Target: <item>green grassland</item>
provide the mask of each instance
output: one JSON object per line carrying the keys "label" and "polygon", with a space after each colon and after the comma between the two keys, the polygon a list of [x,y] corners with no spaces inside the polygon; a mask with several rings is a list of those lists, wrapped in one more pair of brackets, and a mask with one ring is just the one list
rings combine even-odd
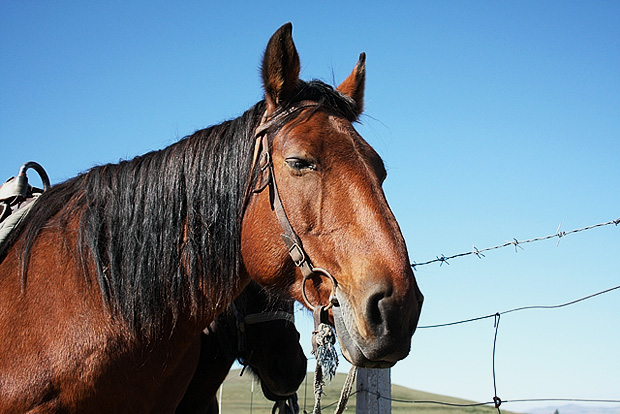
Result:
{"label": "green grassland", "polygon": [[[240,377],[240,370],[231,370],[223,386],[222,397],[222,414],[271,414],[273,403],[264,397],[258,382],[254,381],[254,389],[252,393],[252,376],[247,373]],[[454,407],[443,405],[417,402],[416,403],[392,401],[392,413],[438,414],[443,413],[451,414],[470,413],[476,414],[497,413],[496,409],[492,406],[462,407]],[[473,402],[414,390],[396,385],[392,385],[392,399],[407,401],[436,401],[450,403],[467,404]],[[330,385],[325,387],[322,402],[323,413],[333,413],[334,405],[330,405],[338,400],[346,375],[338,373]],[[314,404],[313,388],[313,373],[309,372],[298,392],[300,412],[311,412]],[[356,396],[352,395],[348,404],[348,408],[345,413],[355,414]],[[502,409],[503,414],[514,414],[507,411]]]}

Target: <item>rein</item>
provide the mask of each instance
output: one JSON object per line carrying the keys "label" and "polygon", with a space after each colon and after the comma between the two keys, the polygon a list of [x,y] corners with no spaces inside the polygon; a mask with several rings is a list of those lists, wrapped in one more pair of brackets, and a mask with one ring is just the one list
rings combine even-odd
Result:
{"label": "rein", "polygon": [[[251,172],[258,163],[262,180],[258,188],[254,189],[252,193],[259,193],[269,186],[271,193],[271,205],[283,231],[281,237],[293,262],[300,270],[303,276],[301,292],[305,303],[314,312],[314,329],[312,337],[313,353],[316,357],[317,363],[315,371],[314,389],[315,401],[313,414],[321,414],[320,401],[325,383],[324,377],[325,373],[330,381],[335,374],[338,363],[338,357],[334,347],[335,339],[334,331],[328,320],[328,310],[332,307],[340,307],[336,294],[338,285],[336,280],[326,269],[314,267],[303,247],[302,241],[294,230],[285,211],[276,183],[273,162],[270,154],[269,131],[273,128],[279,128],[283,120],[293,116],[308,108],[319,107],[318,103],[304,102],[300,105],[288,109],[270,118],[265,115],[254,133],[255,144]],[[328,304],[315,306],[310,303],[306,293],[306,282],[314,275],[327,277],[333,285]],[[340,414],[344,411],[351,392],[356,373],[356,367],[352,366],[344,385],[335,413]]]}

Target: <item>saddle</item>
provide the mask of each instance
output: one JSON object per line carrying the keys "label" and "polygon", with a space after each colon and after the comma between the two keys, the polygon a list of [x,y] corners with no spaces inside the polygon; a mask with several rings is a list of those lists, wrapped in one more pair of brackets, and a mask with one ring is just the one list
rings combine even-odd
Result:
{"label": "saddle", "polygon": [[[5,247],[5,242],[12,230],[16,228],[25,218],[29,211],[40,195],[50,187],[49,177],[41,165],[33,161],[25,163],[21,166],[16,177],[12,177],[0,186],[0,255],[1,257]],[[39,174],[43,185],[43,189],[35,187],[29,185],[26,171],[32,168]]]}

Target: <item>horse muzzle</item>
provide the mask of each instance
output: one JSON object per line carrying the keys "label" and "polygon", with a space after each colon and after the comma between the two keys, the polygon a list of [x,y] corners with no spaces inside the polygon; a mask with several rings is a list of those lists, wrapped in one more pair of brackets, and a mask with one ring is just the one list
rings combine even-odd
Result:
{"label": "horse muzzle", "polygon": [[393,297],[379,287],[366,298],[357,318],[347,296],[341,289],[337,288],[335,293],[336,299],[333,308],[334,323],[343,355],[352,364],[360,367],[373,368],[388,368],[409,355],[411,344],[411,339],[417,325],[422,304],[423,298],[416,285],[415,295],[404,303]]}

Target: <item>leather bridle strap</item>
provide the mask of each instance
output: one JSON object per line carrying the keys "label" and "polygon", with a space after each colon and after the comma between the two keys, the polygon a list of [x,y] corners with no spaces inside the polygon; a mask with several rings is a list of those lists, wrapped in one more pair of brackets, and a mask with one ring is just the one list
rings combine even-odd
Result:
{"label": "leather bridle strap", "polygon": [[[287,117],[308,107],[317,106],[317,103],[310,103],[289,109],[282,114],[268,120],[264,117],[261,123],[255,131],[255,148],[251,172],[259,161],[260,172],[265,175],[260,186],[252,191],[261,192],[265,187],[270,186],[271,191],[271,205],[283,231],[281,237],[287,248],[290,256],[297,267],[299,267],[303,276],[301,291],[307,306],[314,311],[315,319],[315,330],[313,334],[313,347],[315,343],[315,336],[318,332],[317,320],[321,325],[324,318],[327,323],[327,310],[333,306],[338,307],[339,305],[336,295],[337,283],[333,276],[326,270],[314,267],[303,247],[301,240],[294,230],[284,209],[275,178],[274,168],[270,153],[268,135],[269,130],[280,123],[283,117]],[[312,305],[307,296],[305,287],[308,279],[314,275],[325,276],[333,283],[328,305]],[[341,414],[344,410],[349,397],[357,368],[352,366],[342,391],[336,413]],[[315,405],[313,413],[320,413],[320,396],[322,392],[322,387],[316,388],[322,377],[322,367],[317,356],[317,370],[315,374]]]}
{"label": "leather bridle strap", "polygon": [[[282,204],[275,178],[273,163],[270,161],[268,166],[269,174],[269,180],[273,193],[272,205],[277,218],[283,231],[281,237],[288,250],[290,256],[297,267],[299,267],[304,278],[310,277],[314,273],[313,266],[303,247],[301,240],[292,227]],[[267,135],[263,135],[263,146],[267,146]]]}
{"label": "leather bridle strap", "polygon": [[252,162],[252,172],[258,161],[261,174],[264,174],[262,184],[253,191],[257,194],[270,185],[271,195],[271,206],[279,222],[283,232],[280,236],[296,266],[300,269],[303,276],[301,292],[303,297],[310,310],[316,307],[310,303],[306,294],[306,281],[314,275],[324,275],[332,281],[332,290],[328,304],[322,307],[327,309],[337,303],[336,292],[337,283],[333,276],[326,270],[313,266],[311,261],[303,247],[301,240],[293,228],[284,208],[276,180],[269,148],[269,130],[279,127],[284,119],[290,117],[307,108],[318,107],[318,103],[310,102],[304,102],[299,105],[288,109],[270,119],[264,117],[254,133],[255,144]]}
{"label": "leather bridle strap", "polygon": [[329,304],[320,307],[327,309],[337,303],[335,292],[337,285],[336,281],[330,273],[324,269],[314,267],[303,247],[302,241],[292,227],[284,208],[277,186],[272,159],[270,153],[270,148],[268,134],[269,130],[279,125],[283,118],[289,117],[306,108],[319,106],[315,103],[304,103],[299,106],[291,108],[270,119],[263,118],[255,133],[256,140],[252,165],[252,171],[257,162],[259,163],[260,173],[264,175],[261,185],[252,192],[261,192],[265,187],[270,186],[272,208],[283,231],[281,237],[294,263],[300,270],[303,276],[302,287],[302,295],[310,310],[316,307],[310,303],[307,297],[305,289],[306,281],[314,275],[323,275],[330,279],[332,286]]}
{"label": "leather bridle strap", "polygon": [[260,169],[262,174],[267,174],[262,187],[255,190],[255,192],[259,192],[270,184],[272,192],[271,197],[272,207],[283,231],[281,237],[287,248],[290,256],[297,267],[299,267],[304,278],[309,277],[314,273],[312,264],[304,250],[302,242],[292,227],[283,206],[276,182],[273,166],[270,154],[268,131],[281,122],[283,118],[288,117],[306,108],[318,106],[316,104],[306,103],[300,106],[292,108],[268,120],[264,118],[255,133],[255,139],[256,141],[254,154],[253,165],[258,161]]}
{"label": "leather bridle strap", "polygon": [[246,315],[242,322],[246,325],[256,324],[278,320],[282,320],[294,323],[294,313],[285,311],[265,311],[265,312],[250,314]]}
{"label": "leather bridle strap", "polygon": [[278,320],[285,320],[294,323],[294,314],[293,310],[289,311],[282,310],[266,311],[244,315],[242,312],[240,312],[234,302],[230,306],[233,312],[239,328],[243,331],[244,326],[247,325],[257,324],[267,322]]}

